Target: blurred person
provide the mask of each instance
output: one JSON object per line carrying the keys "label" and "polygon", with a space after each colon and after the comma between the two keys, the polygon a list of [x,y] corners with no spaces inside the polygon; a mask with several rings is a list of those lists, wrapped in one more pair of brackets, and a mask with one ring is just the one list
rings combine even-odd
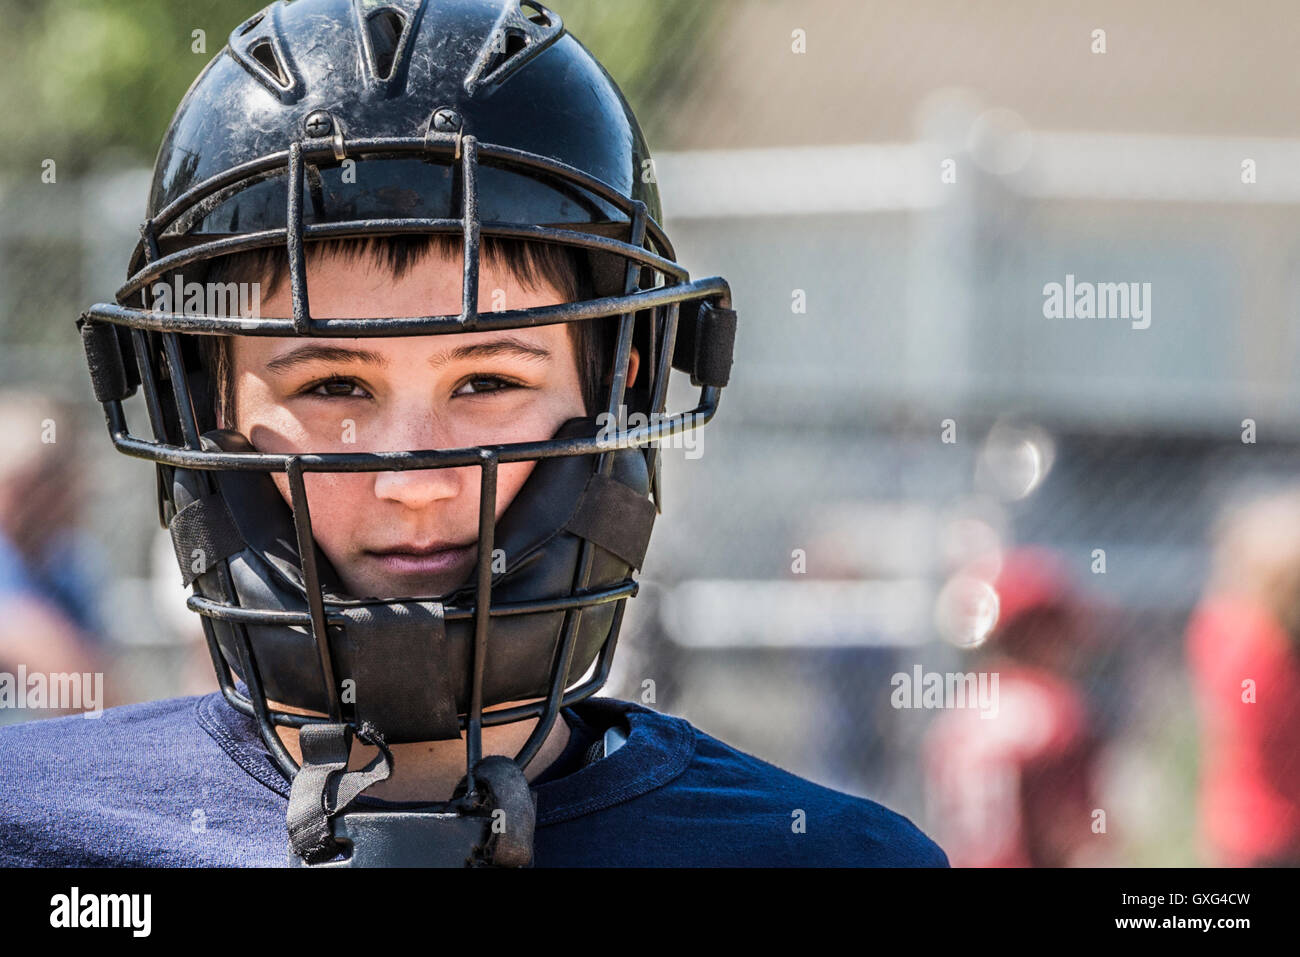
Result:
{"label": "blurred person", "polygon": [[1201,765],[1198,805],[1199,832],[1203,851],[1213,864],[1232,866],[1300,865],[1300,643],[1300,489],[1294,488],[1264,495],[1227,511],[1215,529],[1212,571],[1206,590],[1188,625],[1186,649],[1200,716]]}
{"label": "blurred person", "polygon": [[[0,394],[0,483],[0,673],[15,676],[103,672],[104,662],[96,603],[99,577],[95,561],[95,547],[79,529],[82,463],[75,417],[70,407],[36,391],[14,390]],[[0,708],[0,723],[58,713],[65,709],[9,707]],[[27,697],[15,689],[16,700]]]}
{"label": "blurred person", "polygon": [[1073,589],[1063,562],[1050,550],[1028,546],[1007,554],[993,583],[998,599],[998,619],[969,667],[997,676],[996,706],[987,716],[972,707],[942,711],[927,730],[925,752],[927,803],[953,867],[1052,867],[1090,865],[1099,862],[1092,832],[1098,740],[1087,698],[1072,677],[1089,642],[1087,609]]}

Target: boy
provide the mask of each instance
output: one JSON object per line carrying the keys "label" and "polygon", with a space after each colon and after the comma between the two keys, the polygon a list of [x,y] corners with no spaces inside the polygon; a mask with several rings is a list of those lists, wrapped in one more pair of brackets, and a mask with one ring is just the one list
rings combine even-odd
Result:
{"label": "boy", "polygon": [[[617,86],[549,9],[516,0],[369,3],[340,0],[276,4],[242,24],[184,98],[160,151],[141,245],[116,305],[92,307],[80,322],[95,391],[118,449],[158,463],[160,503],[222,684],[222,693],[109,710],[99,721],[54,720],[11,729],[0,740],[0,863],[186,865],[947,865],[944,853],[907,820],[872,802],[825,789],[733,749],[679,719],[627,702],[597,698],[659,504],[655,440],[707,423],[728,380],[735,320],[724,280],[688,280],[664,234],[648,151]],[[670,368],[688,372],[701,397],[694,410],[663,417]],[[121,400],[143,389],[154,438],[131,434]],[[252,315],[232,309],[247,285],[257,290]]]}

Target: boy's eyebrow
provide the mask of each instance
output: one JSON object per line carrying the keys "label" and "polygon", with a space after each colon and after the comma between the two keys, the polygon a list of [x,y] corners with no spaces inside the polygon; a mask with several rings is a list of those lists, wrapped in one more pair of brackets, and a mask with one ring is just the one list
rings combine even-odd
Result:
{"label": "boy's eyebrow", "polygon": [[431,358],[430,365],[435,370],[447,363],[472,358],[487,358],[502,355],[515,355],[525,359],[545,360],[551,358],[551,352],[543,347],[531,344],[514,336],[504,336],[488,341],[463,345]]}
{"label": "boy's eyebrow", "polygon": [[[279,373],[300,365],[316,361],[357,362],[368,362],[382,367],[387,365],[387,358],[381,353],[367,349],[356,349],[322,343],[305,343],[267,362],[266,367],[268,371]],[[542,360],[551,358],[551,351],[511,336],[483,342],[462,345],[431,358],[430,364],[435,370],[450,362],[474,358],[485,358],[503,355],[516,355],[527,359]]]}
{"label": "boy's eyebrow", "polygon": [[352,349],[344,347],[317,343],[309,343],[296,347],[266,363],[266,369],[272,372],[282,372],[297,366],[315,361],[361,361],[373,363],[382,366],[387,364],[387,360],[381,353],[364,349]]}

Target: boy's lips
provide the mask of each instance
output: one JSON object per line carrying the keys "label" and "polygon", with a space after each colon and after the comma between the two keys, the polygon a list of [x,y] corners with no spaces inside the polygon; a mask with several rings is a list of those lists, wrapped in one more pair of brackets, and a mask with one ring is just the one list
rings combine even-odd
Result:
{"label": "boy's lips", "polygon": [[461,545],[434,545],[423,547],[405,545],[390,549],[367,549],[366,554],[378,560],[389,573],[400,575],[432,575],[442,573],[458,567],[472,558],[476,549],[477,541]]}

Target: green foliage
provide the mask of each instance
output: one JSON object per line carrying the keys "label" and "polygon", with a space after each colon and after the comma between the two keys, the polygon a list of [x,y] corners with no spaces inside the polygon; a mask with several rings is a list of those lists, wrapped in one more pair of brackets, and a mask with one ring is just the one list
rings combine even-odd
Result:
{"label": "green foliage", "polygon": [[[0,0],[0,18],[13,27],[0,38],[0,70],[8,107],[4,121],[11,146],[2,160],[7,167],[34,168],[44,156],[57,158],[61,171],[75,173],[95,163],[97,150],[110,150],[121,163],[151,163],[162,135],[181,96],[205,64],[223,47],[230,30],[262,5],[256,0],[192,0],[183,4],[166,0],[116,0],[107,4],[84,0],[47,0],[36,5],[25,0]],[[205,30],[206,53],[192,52],[193,30]]]}
{"label": "green foliage", "polygon": [[[265,4],[259,0],[0,0],[0,81],[6,94],[2,126],[10,146],[0,159],[0,168],[31,171],[46,157],[56,157],[61,173],[75,174],[93,165],[116,164],[150,164],[177,103],[204,65],[222,49],[231,30]],[[554,10],[618,80],[656,146],[673,95],[685,84],[696,46],[714,17],[718,4],[684,0],[555,0]],[[204,30],[205,52],[194,52],[194,30]]]}
{"label": "green foliage", "polygon": [[717,0],[556,0],[550,5],[564,20],[567,28],[596,56],[618,83],[642,125],[652,151],[672,147],[666,139],[675,125],[673,114],[690,95],[699,61],[712,46],[708,41],[717,33],[725,5]]}

